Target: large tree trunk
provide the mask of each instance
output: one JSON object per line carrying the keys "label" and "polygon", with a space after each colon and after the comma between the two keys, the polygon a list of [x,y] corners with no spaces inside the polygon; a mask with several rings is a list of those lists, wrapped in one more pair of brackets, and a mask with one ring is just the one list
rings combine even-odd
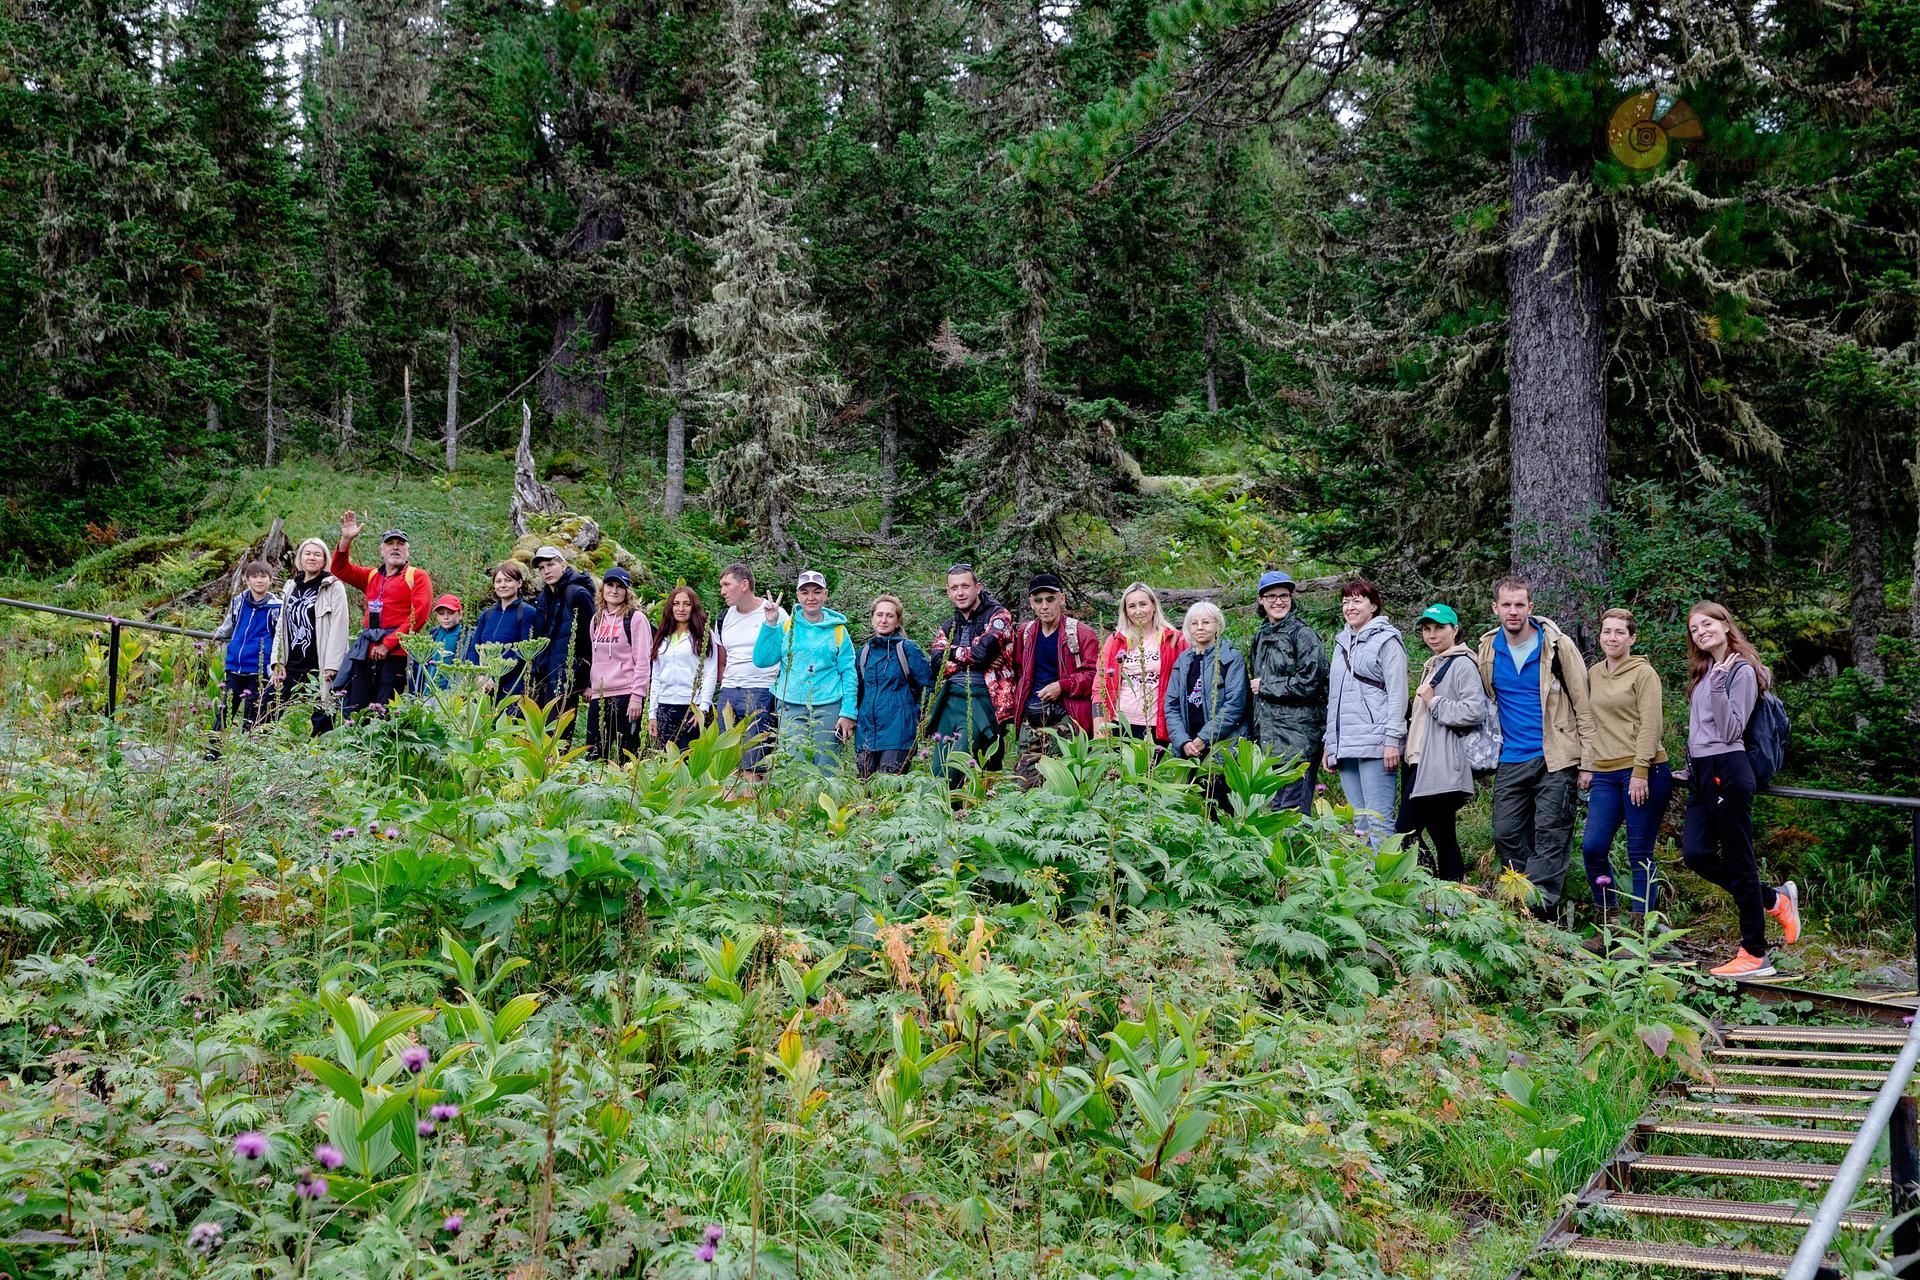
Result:
{"label": "large tree trunk", "polygon": [[[610,343],[615,303],[611,292],[598,291],[579,303],[559,308],[552,345],[553,358],[545,375],[542,398],[551,417],[570,416],[597,424],[603,422],[606,406],[605,369],[601,358]],[[560,246],[564,255],[584,261],[624,237],[624,220],[618,208],[602,201],[583,207],[573,231]]]}
{"label": "large tree trunk", "polygon": [[450,474],[455,468],[457,449],[460,365],[460,341],[456,330],[450,330],[445,426],[443,439],[446,469]]}
{"label": "large tree trunk", "polygon": [[414,432],[414,421],[410,379],[410,364],[403,366],[403,455],[411,455]]}
{"label": "large tree trunk", "polygon": [[[1604,589],[1603,553],[1593,529],[1606,500],[1607,395],[1602,296],[1597,246],[1590,238],[1543,228],[1545,197],[1562,184],[1586,181],[1591,159],[1588,141],[1551,138],[1531,115],[1520,115],[1511,130],[1511,204],[1508,345],[1512,565],[1532,579],[1542,612],[1557,611],[1559,622],[1585,644],[1596,594]],[[1537,67],[1580,73],[1595,59],[1600,24],[1598,6],[1585,0],[1517,0],[1515,12],[1515,75],[1524,81]]]}
{"label": "large tree trunk", "polygon": [[1874,433],[1866,424],[1858,424],[1848,433],[1847,466],[1849,485],[1848,516],[1852,586],[1850,604],[1851,626],[1851,654],[1854,667],[1876,683],[1883,681],[1887,670],[1878,649],[1885,608],[1885,587],[1878,469]]}
{"label": "large tree trunk", "polygon": [[1218,273],[1208,279],[1208,292],[1203,331],[1203,358],[1204,368],[1203,383],[1207,408],[1210,413],[1218,413],[1219,407],[1216,361],[1218,344],[1219,316],[1218,290],[1219,286]]}
{"label": "large tree trunk", "polygon": [[685,503],[687,416],[687,345],[684,330],[676,328],[669,338],[668,365],[669,396],[671,407],[667,425],[663,513],[669,519],[677,519],[683,512]]}
{"label": "large tree trunk", "polygon": [[267,378],[265,416],[265,450],[264,465],[269,468],[275,465],[276,448],[275,399],[276,362],[275,353],[269,348],[267,364]]}
{"label": "large tree trunk", "polygon": [[881,469],[881,508],[878,532],[879,538],[886,539],[892,536],[898,478],[898,405],[894,394],[889,391],[883,409],[880,459]]}

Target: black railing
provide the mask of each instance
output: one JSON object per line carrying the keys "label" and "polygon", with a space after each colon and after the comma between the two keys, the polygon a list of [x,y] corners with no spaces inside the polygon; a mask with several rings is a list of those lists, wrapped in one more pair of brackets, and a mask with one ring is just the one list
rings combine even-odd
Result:
{"label": "black railing", "polygon": [[119,662],[122,628],[129,628],[178,635],[196,639],[211,640],[214,633],[141,620],[63,608],[40,603],[0,597],[0,607],[14,607],[81,620],[107,624],[109,628],[105,716],[111,722],[117,709]]}

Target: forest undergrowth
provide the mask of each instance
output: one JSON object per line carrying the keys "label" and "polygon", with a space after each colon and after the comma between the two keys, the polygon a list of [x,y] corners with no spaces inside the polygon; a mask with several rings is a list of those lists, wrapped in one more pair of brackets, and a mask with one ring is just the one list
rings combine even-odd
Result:
{"label": "forest undergrowth", "polygon": [[1650,1090],[1698,1049],[1700,993],[1624,978],[1632,959],[1593,966],[1568,937],[1423,874],[1412,852],[1357,843],[1340,811],[1273,815],[1265,805],[1283,775],[1250,748],[1230,761],[1231,807],[1211,822],[1185,778],[1135,743],[1071,742],[1032,791],[982,771],[955,795],[926,774],[866,783],[779,773],[751,796],[732,789],[740,737],[713,729],[683,758],[655,754],[620,769],[584,760],[541,711],[455,691],[313,741],[293,716],[206,759],[193,708],[154,696],[108,728],[16,686],[0,798],[0,1184],[0,1263],[10,1274],[847,1276],[1490,1275],[1512,1265],[1565,1194],[1609,1151]]}

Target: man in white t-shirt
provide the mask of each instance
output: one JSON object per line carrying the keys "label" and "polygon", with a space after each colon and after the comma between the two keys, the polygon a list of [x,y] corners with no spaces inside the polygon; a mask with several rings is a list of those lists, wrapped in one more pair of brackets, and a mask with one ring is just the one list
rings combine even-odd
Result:
{"label": "man in white t-shirt", "polygon": [[[725,605],[713,629],[720,648],[722,673],[714,706],[723,723],[744,723],[749,735],[741,765],[742,776],[759,781],[775,727],[771,714],[772,687],[778,674],[778,666],[757,666],[753,661],[753,648],[764,620],[764,601],[756,594],[753,573],[745,563],[734,563],[724,570],[719,583]],[[791,617],[783,607],[778,614],[779,625],[785,628]]]}

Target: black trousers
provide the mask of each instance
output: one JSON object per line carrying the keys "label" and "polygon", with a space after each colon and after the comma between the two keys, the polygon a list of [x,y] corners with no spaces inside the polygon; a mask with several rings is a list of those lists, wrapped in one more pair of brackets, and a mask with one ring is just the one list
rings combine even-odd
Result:
{"label": "black trousers", "polygon": [[343,712],[350,717],[370,706],[385,706],[406,689],[409,658],[403,654],[394,654],[383,660],[363,660],[352,663],[343,699]]}
{"label": "black trousers", "polygon": [[277,694],[278,710],[284,710],[295,697],[313,697],[316,701],[311,713],[312,732],[315,737],[329,732],[334,725],[334,719],[329,710],[324,691],[319,687],[320,675],[317,664],[310,661],[288,663],[284,681]]}
{"label": "black trousers", "polygon": [[1733,898],[1739,917],[1742,947],[1751,955],[1764,958],[1768,953],[1765,931],[1766,911],[1775,905],[1774,889],[1760,879],[1753,839],[1752,808],[1756,785],[1749,759],[1744,751],[1690,760],[1689,794],[1684,819],[1682,847],[1685,864],[1701,877],[1725,890]]}
{"label": "black trousers", "polygon": [[655,720],[658,739],[664,745],[671,744],[676,751],[685,752],[698,737],[701,731],[691,706],[659,703],[655,707]]}
{"label": "black trousers", "polygon": [[876,772],[903,774],[908,770],[913,754],[911,749],[902,748],[876,751],[860,750],[856,752],[856,760],[859,776],[863,779],[869,778]]}
{"label": "black trousers", "polygon": [[618,764],[639,751],[640,721],[628,717],[629,697],[624,695],[586,700],[587,742],[589,757],[597,759],[612,759]]}
{"label": "black trousers", "polygon": [[224,732],[231,723],[238,722],[243,729],[252,730],[265,715],[272,697],[272,686],[264,677],[256,673],[229,673],[225,676],[223,684],[223,695],[216,719],[216,732]]}
{"label": "black trousers", "polygon": [[1437,878],[1460,882],[1465,876],[1464,859],[1457,832],[1457,813],[1471,797],[1467,792],[1446,792],[1417,796],[1410,795],[1416,783],[1418,765],[1403,763],[1400,767],[1402,790],[1395,826],[1395,832],[1411,836],[1432,853]]}

